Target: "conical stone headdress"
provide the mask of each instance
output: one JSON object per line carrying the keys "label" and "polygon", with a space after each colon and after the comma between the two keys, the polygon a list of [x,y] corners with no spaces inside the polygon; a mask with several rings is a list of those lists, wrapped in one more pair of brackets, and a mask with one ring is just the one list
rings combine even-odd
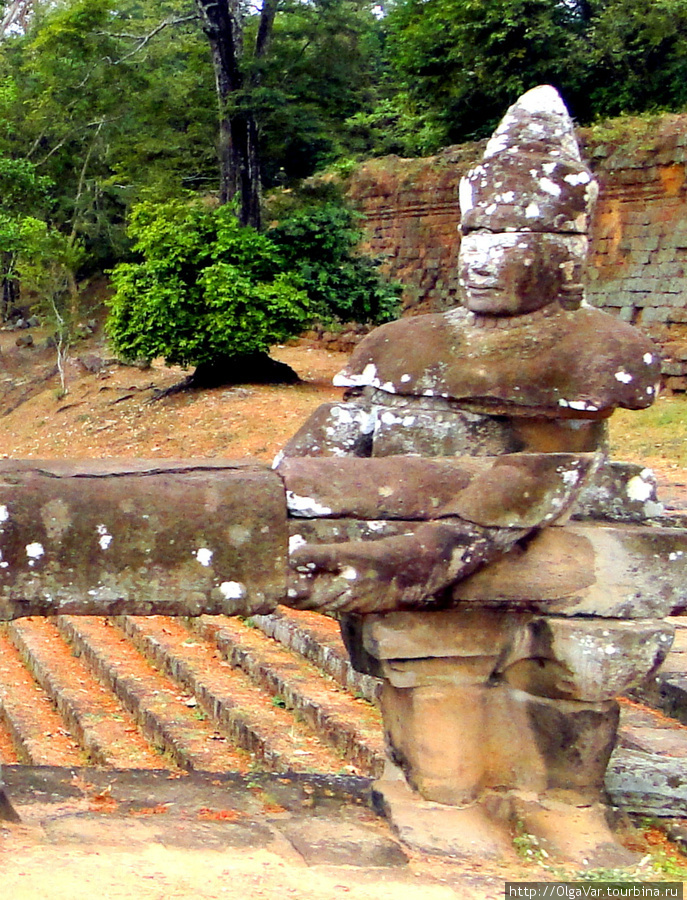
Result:
{"label": "conical stone headdress", "polygon": [[464,177],[460,185],[461,229],[464,234],[483,229],[492,232],[537,232],[584,235],[588,232],[591,212],[598,193],[598,186],[587,166],[582,162],[571,119],[561,98],[553,86],[543,85],[528,91],[510,108],[487,144],[483,161]]}

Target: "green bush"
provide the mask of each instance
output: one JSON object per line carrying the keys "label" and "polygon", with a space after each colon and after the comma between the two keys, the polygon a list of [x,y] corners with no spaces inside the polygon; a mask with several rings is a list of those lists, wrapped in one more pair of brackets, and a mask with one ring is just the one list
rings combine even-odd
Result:
{"label": "green bush", "polygon": [[354,252],[360,236],[352,213],[339,205],[327,204],[296,212],[265,234],[239,225],[230,207],[212,208],[200,202],[175,200],[160,204],[145,202],[135,206],[128,229],[138,261],[119,264],[111,273],[116,292],[109,303],[108,331],[114,350],[125,359],[164,358],[168,364],[210,366],[224,359],[266,352],[270,347],[302,332],[311,319],[369,322],[385,321],[394,317],[400,286],[381,281],[373,261]]}
{"label": "green bush", "polygon": [[298,274],[311,301],[316,316],[325,321],[336,319],[342,322],[379,323],[392,320],[398,313],[398,304],[401,286],[384,280],[379,274],[376,261],[355,251],[363,235],[355,223],[355,214],[343,205],[331,202],[297,211],[268,231],[270,239],[279,247],[288,267]]}
{"label": "green bush", "polygon": [[297,276],[286,269],[282,256],[273,242],[253,229],[240,227],[230,207],[213,209],[201,203],[176,200],[162,204],[142,203],[134,209],[128,230],[141,261],[119,264],[111,274],[116,291],[109,303],[108,332],[115,351],[126,359],[165,357],[167,364],[191,365],[212,364],[221,359],[267,351],[269,347],[303,331],[311,316],[310,302]]}

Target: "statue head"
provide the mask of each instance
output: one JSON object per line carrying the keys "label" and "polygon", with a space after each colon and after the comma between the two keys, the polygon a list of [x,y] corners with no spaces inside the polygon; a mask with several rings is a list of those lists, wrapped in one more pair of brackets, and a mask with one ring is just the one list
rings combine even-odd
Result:
{"label": "statue head", "polygon": [[582,300],[582,278],[586,257],[589,220],[599,187],[581,159],[571,120],[558,93],[551,86],[541,86],[524,94],[509,110],[488,143],[481,163],[465,175],[460,187],[462,241],[459,258],[460,280],[466,306],[475,313],[498,316],[521,315],[557,302],[568,308],[576,308]]}

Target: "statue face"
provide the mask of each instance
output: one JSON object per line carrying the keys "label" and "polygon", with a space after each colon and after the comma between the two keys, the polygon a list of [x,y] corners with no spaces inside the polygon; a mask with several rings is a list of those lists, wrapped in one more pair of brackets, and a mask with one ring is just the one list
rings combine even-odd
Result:
{"label": "statue face", "polygon": [[564,238],[540,233],[497,233],[476,232],[466,235],[462,240],[459,257],[459,275],[465,306],[475,313],[498,316],[517,315],[535,311],[557,300],[565,282],[570,280],[575,266]]}

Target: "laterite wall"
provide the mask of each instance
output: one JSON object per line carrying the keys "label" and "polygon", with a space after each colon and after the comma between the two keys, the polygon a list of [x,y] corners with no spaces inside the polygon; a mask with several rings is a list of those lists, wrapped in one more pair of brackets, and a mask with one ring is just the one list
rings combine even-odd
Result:
{"label": "laterite wall", "polygon": [[[672,116],[650,122],[627,122],[622,133],[611,134],[604,140],[581,131],[581,143],[602,187],[594,221],[587,295],[589,302],[642,328],[660,345],[664,358],[663,370],[667,388],[687,391],[687,117]],[[369,161],[360,167],[349,182],[349,196],[364,214],[368,250],[384,259],[389,273],[404,284],[404,309],[407,314],[447,309],[458,302],[457,267],[459,209],[457,187],[462,173],[480,157],[484,144],[452,147],[432,158],[409,160],[391,157]]]}

